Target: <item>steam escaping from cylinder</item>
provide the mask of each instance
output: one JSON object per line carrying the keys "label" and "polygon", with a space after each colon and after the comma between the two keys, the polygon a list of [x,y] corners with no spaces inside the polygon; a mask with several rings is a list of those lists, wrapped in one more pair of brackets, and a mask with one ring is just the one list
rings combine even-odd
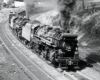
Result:
{"label": "steam escaping from cylinder", "polygon": [[69,21],[70,23],[71,13],[74,9],[75,3],[76,5],[76,0],[57,0],[58,7],[57,7],[59,11],[59,19],[58,24],[65,30],[69,30],[70,26]]}

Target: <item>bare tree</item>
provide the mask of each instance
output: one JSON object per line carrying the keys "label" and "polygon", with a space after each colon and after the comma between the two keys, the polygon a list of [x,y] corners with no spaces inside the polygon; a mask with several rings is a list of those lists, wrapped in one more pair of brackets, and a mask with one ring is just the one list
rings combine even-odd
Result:
{"label": "bare tree", "polygon": [[58,8],[60,13],[59,16],[60,14],[59,19],[59,23],[61,27],[65,30],[69,30],[70,25],[69,24],[70,19],[71,15],[71,13],[74,9],[75,3],[76,5],[76,0],[58,0]]}
{"label": "bare tree", "polygon": [[95,12],[96,3],[95,5],[95,3],[91,3],[91,6],[93,10],[91,11]]}

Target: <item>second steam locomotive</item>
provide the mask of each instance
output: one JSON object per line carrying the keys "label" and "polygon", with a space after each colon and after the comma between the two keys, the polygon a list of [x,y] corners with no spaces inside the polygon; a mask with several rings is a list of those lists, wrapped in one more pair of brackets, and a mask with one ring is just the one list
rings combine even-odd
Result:
{"label": "second steam locomotive", "polygon": [[78,67],[79,56],[77,43],[78,43],[77,39],[77,35],[65,32],[59,27],[53,27],[48,25],[44,25],[40,23],[41,22],[34,20],[35,21],[31,21],[27,19],[20,16],[15,16],[17,15],[13,13],[9,15],[9,25],[10,27],[18,38],[26,45],[27,45],[28,48],[35,50],[38,54],[43,56],[46,60],[48,60],[53,64],[55,65],[56,64],[62,69],[66,69],[70,66]]}

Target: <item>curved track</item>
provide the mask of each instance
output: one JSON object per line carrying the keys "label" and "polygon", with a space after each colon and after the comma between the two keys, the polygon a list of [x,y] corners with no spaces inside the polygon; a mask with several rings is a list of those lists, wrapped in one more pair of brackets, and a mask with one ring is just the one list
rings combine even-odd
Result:
{"label": "curved track", "polygon": [[[66,80],[81,80],[77,78],[80,76],[82,76],[80,77],[85,79],[83,80],[95,80],[92,78],[88,78],[90,77],[86,76],[79,71],[78,71],[75,73],[71,74],[64,71],[66,73],[63,73],[65,76],[65,74],[68,76],[66,77],[65,77],[61,74],[59,74],[56,72],[58,71],[53,68],[52,69],[51,71],[51,67],[48,65],[44,65],[45,62],[41,62],[41,60],[37,58],[37,56],[32,54],[35,54],[33,53],[29,50],[16,39],[10,31],[8,25],[7,21],[6,24],[2,24],[0,28],[0,34],[1,38],[5,45],[7,49],[13,56],[17,61],[19,63],[20,67],[24,69],[25,73],[26,71],[27,73],[32,79],[33,80],[63,80],[61,79]],[[78,77],[74,75],[78,74],[80,75]],[[32,58],[32,60],[29,59]],[[42,69],[45,68],[47,69]],[[40,66],[41,65],[43,66]]]}
{"label": "curved track", "polygon": [[[1,25],[0,28],[0,33],[1,39],[4,43],[7,49],[13,56],[17,61],[19,64],[20,65],[21,65],[20,67],[24,69],[24,71],[28,73],[28,74],[32,79],[33,80],[61,80],[62,77],[64,79],[62,80],[67,80],[65,79],[69,80],[68,78],[61,76],[63,75],[57,74],[56,75],[57,71],[56,70],[47,72],[46,70],[48,69],[43,70],[43,68],[44,67],[45,68],[48,66],[50,65],[46,65],[46,67],[43,66],[44,65],[42,65],[43,67],[39,66],[38,64],[41,64],[41,62],[39,62],[39,58],[38,60],[36,55],[31,55],[33,54],[29,49],[28,51],[25,47],[24,48],[22,44],[19,43],[21,42],[14,40],[17,39],[13,36],[8,28],[8,25],[6,21],[6,23]],[[28,57],[30,57],[34,59],[35,61],[29,59]],[[26,53],[28,53],[32,56],[27,56],[29,55]],[[50,72],[54,72],[55,73],[50,73]],[[37,62],[35,62],[36,60],[37,58]],[[42,63],[44,64],[43,61]],[[52,67],[47,67],[50,68]]]}
{"label": "curved track", "polygon": [[[46,73],[40,68],[35,64],[33,62],[29,61],[27,57],[25,57],[23,53],[16,47],[14,45],[11,41],[10,38],[8,38],[6,33],[5,32],[3,28],[4,26],[5,28],[5,24],[2,25],[3,27],[0,27],[0,34],[1,38],[4,43],[4,44],[8,45],[6,47],[13,56],[22,66],[22,68],[23,66],[25,70],[32,76],[33,80],[55,80],[53,78]],[[32,62],[32,66],[28,66],[31,64]],[[8,27],[7,25],[6,27]],[[8,35],[10,35],[9,33]]]}

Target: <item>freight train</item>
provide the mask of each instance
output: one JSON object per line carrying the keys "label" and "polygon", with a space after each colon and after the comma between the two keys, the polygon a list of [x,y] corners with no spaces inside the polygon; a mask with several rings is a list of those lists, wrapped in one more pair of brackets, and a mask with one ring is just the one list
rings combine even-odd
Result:
{"label": "freight train", "polygon": [[14,34],[29,48],[36,51],[37,53],[38,54],[42,56],[46,60],[50,61],[53,65],[57,64],[59,68],[63,69],[67,69],[70,66],[74,66],[74,68],[79,68],[78,64],[79,62],[79,56],[78,47],[77,43],[78,45],[77,35],[69,33],[68,33],[64,31],[59,27],[49,26],[51,25],[45,25],[40,22],[35,20],[33,21],[27,19],[27,18],[20,16],[16,15],[15,13],[11,13],[9,16],[9,26],[13,31]]}

